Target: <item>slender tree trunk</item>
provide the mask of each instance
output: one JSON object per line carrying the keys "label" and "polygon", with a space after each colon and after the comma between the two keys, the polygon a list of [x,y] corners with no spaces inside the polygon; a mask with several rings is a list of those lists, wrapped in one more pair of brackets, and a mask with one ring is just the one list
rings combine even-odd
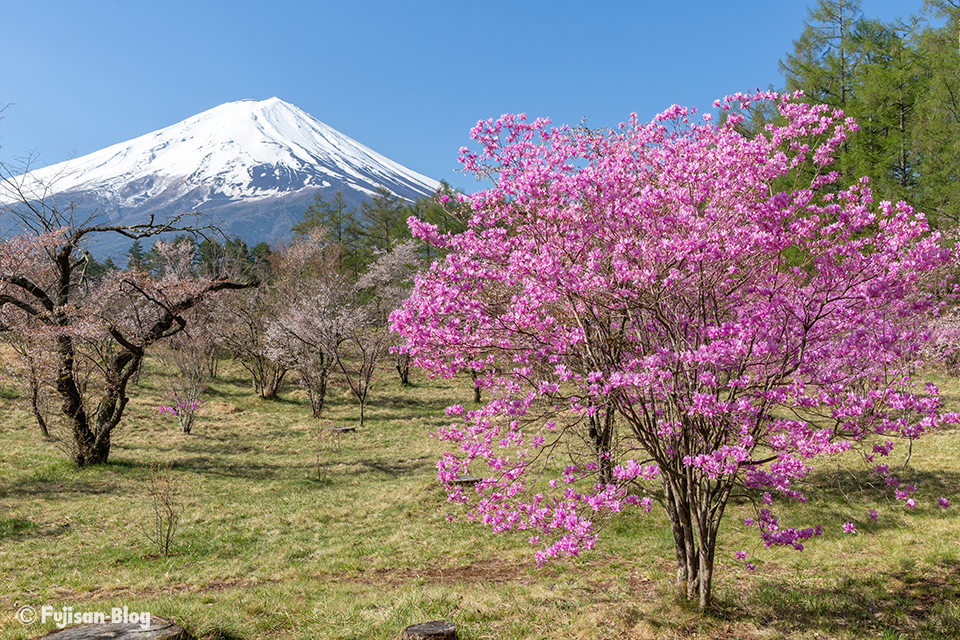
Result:
{"label": "slender tree trunk", "polygon": [[182,412],[178,417],[181,428],[181,432],[186,435],[190,435],[195,419],[194,409],[190,408]]}
{"label": "slender tree trunk", "polygon": [[676,585],[678,589],[686,587],[687,577],[687,565],[685,549],[684,537],[678,514],[676,501],[674,500],[672,487],[668,479],[664,476],[663,481],[664,503],[673,534],[677,566]]}
{"label": "slender tree trunk", "polygon": [[398,372],[401,383],[404,387],[409,385],[409,373],[411,360],[411,356],[406,353],[398,353],[396,357],[395,366]]}
{"label": "slender tree trunk", "polygon": [[473,398],[474,402],[479,404],[481,401],[481,388],[478,384],[478,372],[472,369],[470,371],[473,384]]}
{"label": "slender tree trunk", "polygon": [[906,107],[903,100],[902,93],[902,82],[899,86],[900,92],[900,99],[898,103],[899,127],[899,160],[900,186],[905,189],[910,185],[910,178],[908,169],[905,116]]}
{"label": "slender tree trunk", "polygon": [[614,436],[614,426],[615,408],[607,405],[602,411],[598,411],[588,417],[588,434],[596,456],[597,470],[597,482],[604,484],[612,484],[614,480],[613,473],[614,462],[612,456],[612,451]]}
{"label": "slender tree trunk", "polygon": [[314,418],[320,418],[324,407],[329,367],[321,367],[317,373],[317,381],[315,385],[308,386],[308,394]]}
{"label": "slender tree trunk", "polygon": [[693,476],[689,469],[684,469],[681,474],[664,477],[663,484],[667,514],[673,530],[677,565],[677,588],[685,589],[687,600],[697,599],[700,611],[708,609],[712,603],[712,583],[714,572],[716,544],[720,522],[732,485],[721,487]]}
{"label": "slender tree trunk", "polygon": [[699,608],[702,612],[710,606],[712,599],[712,580],[713,574],[715,545],[707,540],[702,540],[700,545],[699,556]]}
{"label": "slender tree trunk", "polygon": [[212,379],[216,379],[218,374],[220,361],[220,356],[216,349],[211,349],[209,353],[203,358],[204,362],[204,367],[209,378]]}
{"label": "slender tree trunk", "polygon": [[39,383],[35,380],[31,385],[31,409],[34,415],[43,436],[43,437],[47,438],[50,436],[47,424],[41,409]]}
{"label": "slender tree trunk", "polygon": [[694,501],[693,497],[694,481],[691,469],[688,467],[684,469],[682,499],[678,506],[683,530],[688,570],[687,593],[688,599],[694,599],[697,595],[698,589],[703,577],[699,575],[699,556],[700,550],[697,545],[697,539],[693,509]]}

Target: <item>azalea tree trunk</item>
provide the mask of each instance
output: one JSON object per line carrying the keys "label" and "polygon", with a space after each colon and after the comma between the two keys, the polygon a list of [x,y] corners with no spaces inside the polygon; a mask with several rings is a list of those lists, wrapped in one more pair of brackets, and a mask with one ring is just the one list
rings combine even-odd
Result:
{"label": "azalea tree trunk", "polygon": [[699,609],[702,611],[707,609],[710,605],[712,601],[713,554],[713,549],[700,554],[699,589]]}
{"label": "azalea tree trunk", "polygon": [[688,600],[697,599],[701,611],[708,609],[712,603],[712,584],[719,527],[733,484],[729,478],[714,481],[697,475],[688,467],[679,472],[667,475],[663,480],[664,502],[673,533],[677,563],[677,587],[684,591]]}
{"label": "azalea tree trunk", "polygon": [[470,369],[471,378],[473,383],[473,401],[479,404],[481,401],[481,388],[478,382],[479,376],[477,370]]}
{"label": "azalea tree trunk", "polygon": [[178,417],[182,434],[188,435],[191,433],[193,425],[195,421],[195,410],[191,408],[183,409],[181,414]]}
{"label": "azalea tree trunk", "polygon": [[588,435],[596,456],[597,472],[597,481],[601,484],[612,484],[614,480],[613,472],[614,464],[613,456],[614,426],[615,409],[611,405],[588,416]]}
{"label": "azalea tree trunk", "polygon": [[701,578],[699,574],[701,566],[694,528],[693,516],[690,501],[689,481],[685,473],[664,478],[664,501],[673,533],[677,563],[677,587],[685,592],[687,599],[696,598],[700,588]]}

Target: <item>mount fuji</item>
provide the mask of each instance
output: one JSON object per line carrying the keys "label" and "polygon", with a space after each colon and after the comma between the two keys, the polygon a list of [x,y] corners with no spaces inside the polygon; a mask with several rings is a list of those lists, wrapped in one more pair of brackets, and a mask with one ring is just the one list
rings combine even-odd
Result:
{"label": "mount fuji", "polygon": [[[168,127],[69,161],[29,172],[24,183],[27,193],[45,193],[77,204],[74,217],[97,213],[114,223],[127,224],[145,221],[152,214],[159,222],[170,216],[198,211],[200,224],[214,224],[229,236],[239,236],[250,244],[287,238],[318,190],[326,198],[341,190],[348,206],[357,206],[382,186],[408,201],[435,191],[440,183],[398,164],[337,131],[283,100],[272,98],[264,101],[242,100],[221,105]],[[117,244],[110,242],[91,247],[97,254],[111,253],[129,242],[117,237]]]}

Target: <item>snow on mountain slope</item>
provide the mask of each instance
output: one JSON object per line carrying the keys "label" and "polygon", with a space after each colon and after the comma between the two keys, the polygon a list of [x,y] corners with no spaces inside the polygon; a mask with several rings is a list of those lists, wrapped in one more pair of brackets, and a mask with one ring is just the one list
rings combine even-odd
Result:
{"label": "snow on mountain slope", "polygon": [[[50,166],[13,179],[26,198],[55,198],[61,208],[69,200],[75,219],[102,218],[116,224],[140,224],[153,215],[159,222],[177,215],[197,213],[191,219],[193,225],[215,227],[228,236],[237,236],[251,244],[286,240],[317,192],[329,200],[340,190],[348,207],[357,207],[382,187],[409,201],[434,192],[440,184],[389,159],[324,124],[298,108],[278,98],[261,101],[245,100],[224,104],[163,129],[60,164]],[[99,256],[120,255],[131,241],[118,234],[102,234],[87,248]],[[16,207],[17,195],[0,185],[0,233],[18,231],[16,220],[4,221],[3,205]]]}
{"label": "snow on mountain slope", "polygon": [[276,98],[261,101],[245,100],[224,104],[160,130],[76,159],[31,172],[31,177],[56,194],[92,194],[104,210],[130,211],[146,204],[152,209],[180,200],[176,210],[202,209],[204,204],[264,200],[302,191],[334,187],[371,195],[379,185],[407,198],[431,192],[439,186],[436,181],[403,167],[333,129],[294,106]]}

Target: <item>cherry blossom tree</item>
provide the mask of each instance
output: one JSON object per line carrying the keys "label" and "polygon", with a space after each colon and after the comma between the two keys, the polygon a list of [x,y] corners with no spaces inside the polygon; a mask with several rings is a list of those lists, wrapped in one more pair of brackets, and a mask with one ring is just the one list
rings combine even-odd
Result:
{"label": "cherry blossom tree", "polygon": [[325,402],[328,379],[336,361],[335,355],[348,329],[343,311],[354,303],[354,288],[351,278],[340,267],[340,252],[327,241],[323,230],[313,229],[294,240],[284,251],[275,253],[273,286],[281,292],[277,310],[267,329],[267,354],[272,360],[297,372],[300,386],[307,392],[314,417],[321,417]]}
{"label": "cherry blossom tree", "polygon": [[335,362],[332,351],[338,338],[335,322],[331,322],[332,317],[325,314],[336,293],[325,286],[314,295],[286,309],[267,327],[267,354],[274,361],[297,372],[299,386],[306,391],[313,416],[317,418],[322,417],[330,374]]}
{"label": "cherry blossom tree", "polygon": [[[210,325],[211,319],[200,312],[201,308],[195,307],[183,314],[186,324],[184,330],[154,345],[151,353],[167,372],[165,382],[171,404],[159,407],[160,413],[169,413],[177,418],[182,433],[190,434],[196,418],[196,412],[202,402],[200,398],[216,368],[217,346]],[[154,255],[154,271],[160,276],[167,278],[189,280],[197,277],[194,263],[195,247],[193,240],[183,237],[170,242],[157,240],[151,251]]]}
{"label": "cherry blossom tree", "polygon": [[71,204],[62,205],[50,196],[47,186],[36,182],[28,174],[13,176],[0,165],[0,200],[4,227],[20,231],[17,235],[0,240],[0,327],[18,336],[29,334],[33,345],[50,345],[54,366],[52,384],[61,403],[59,416],[69,434],[63,441],[77,466],[104,463],[108,458],[112,436],[128,403],[127,384],[138,370],[148,347],[181,331],[187,325],[183,315],[216,292],[250,285],[204,279],[156,278],[140,272],[113,272],[100,279],[87,278],[84,268],[91,260],[83,248],[101,234],[119,234],[136,240],[171,232],[196,230],[180,226],[180,219],[155,224],[153,217],[141,224],[122,225],[105,222],[97,218],[76,219]]}
{"label": "cherry blossom tree", "polygon": [[[390,250],[378,254],[367,270],[358,280],[357,285],[367,299],[365,304],[370,308],[375,323],[385,328],[389,323],[389,316],[410,295],[414,275],[421,266],[417,243],[411,240],[394,243]],[[409,385],[410,354],[404,350],[396,348],[395,342],[396,334],[392,334],[390,347],[394,357],[394,365],[402,385]]]}
{"label": "cherry blossom tree", "polygon": [[[805,500],[799,486],[818,457],[860,450],[866,459],[890,454],[896,440],[914,438],[944,421],[936,388],[917,384],[912,376],[939,300],[932,292],[951,256],[921,215],[903,203],[874,202],[865,180],[841,190],[830,162],[856,124],[831,108],[801,104],[799,97],[760,93],[718,101],[720,123],[675,105],[645,125],[634,116],[614,130],[559,127],[513,115],[478,123],[471,133],[480,150],[462,149],[463,167],[493,185],[469,197],[465,232],[444,234],[428,222],[409,220],[414,235],[446,252],[416,279],[413,295],[391,318],[416,364],[439,376],[474,370],[490,399],[479,409],[447,408],[455,421],[437,435],[455,446],[437,464],[451,500],[468,503],[471,515],[497,531],[526,530],[540,560],[593,548],[604,520],[630,508],[646,511],[659,502],[672,525],[680,588],[703,608],[710,606],[716,544],[728,501],[736,494],[754,498],[758,515],[750,520],[765,544],[801,547],[830,523],[792,527],[775,516],[774,499]],[[622,446],[596,452],[599,460],[565,465],[555,458],[609,419],[614,421]],[[752,137],[738,132],[741,115],[760,102],[776,108],[781,122]],[[472,466],[484,479],[471,490],[451,482]],[[605,460],[610,473],[594,475]]]}
{"label": "cherry blossom tree", "polygon": [[16,353],[16,357],[3,359],[2,371],[11,383],[20,389],[25,399],[23,403],[35,418],[41,433],[46,438],[52,437],[48,424],[49,416],[51,410],[52,384],[49,374],[56,367],[56,361],[52,356],[52,349],[38,323],[32,321],[28,318],[24,318],[25,324],[34,326],[24,326],[22,331],[14,332],[8,326],[0,327],[0,339]]}
{"label": "cherry blossom tree", "polygon": [[288,366],[271,358],[269,352],[268,329],[278,309],[277,291],[267,283],[254,289],[243,292],[239,295],[217,300],[215,304],[217,321],[214,326],[218,344],[250,373],[254,392],[264,399],[276,398],[288,371]]}
{"label": "cherry blossom tree", "polygon": [[388,352],[391,340],[388,328],[377,323],[370,307],[358,303],[340,310],[338,320],[343,328],[343,338],[337,345],[334,356],[338,367],[343,374],[351,392],[358,401],[360,410],[360,427],[364,424],[367,399],[379,365]]}
{"label": "cherry blossom tree", "polygon": [[267,329],[267,355],[275,361],[298,371],[301,385],[308,391],[314,416],[321,417],[328,378],[334,367],[342,373],[349,388],[360,404],[360,425],[364,423],[367,398],[377,369],[386,354],[392,338],[386,326],[388,313],[399,304],[404,278],[409,276],[409,262],[416,262],[413,244],[401,244],[394,250],[381,255],[359,282],[354,282],[353,274],[341,267],[340,246],[330,244],[323,229],[313,229],[298,238],[279,255],[274,264],[275,276],[271,284],[277,295],[276,312]]}

